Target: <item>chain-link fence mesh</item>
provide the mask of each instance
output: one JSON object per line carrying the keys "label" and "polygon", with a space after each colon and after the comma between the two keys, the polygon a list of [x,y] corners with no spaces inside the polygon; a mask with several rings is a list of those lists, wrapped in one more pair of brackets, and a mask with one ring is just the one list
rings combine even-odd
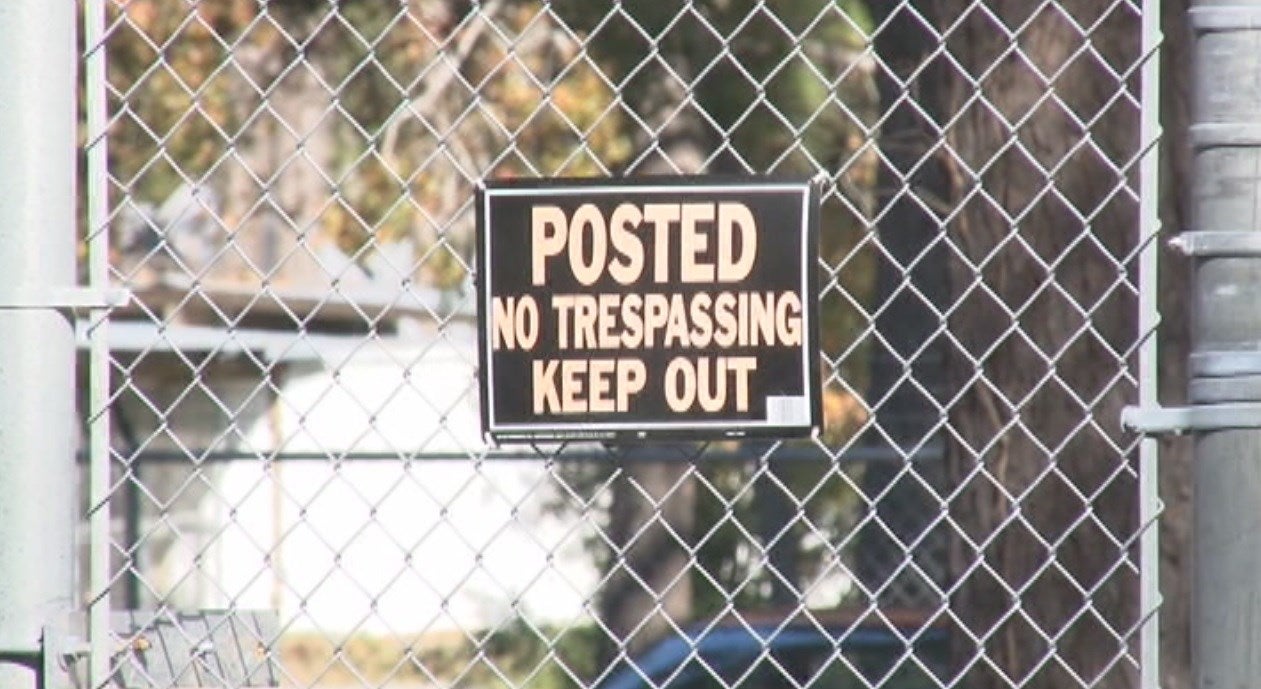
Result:
{"label": "chain-link fence mesh", "polygon": [[[85,4],[104,28],[84,45],[85,59],[106,75],[84,87],[104,98],[104,120],[87,132],[88,192],[107,201],[87,210],[94,260],[134,299],[83,334],[109,343],[91,362],[113,380],[86,416],[109,419],[109,451],[88,458],[109,468],[110,488],[87,506],[112,518],[87,546],[108,550],[108,564],[84,570],[85,599],[96,615],[122,610],[92,648],[110,659],[94,681],[135,686],[506,687],[1105,687],[1135,685],[1140,671],[1141,588],[1155,576],[1138,559],[1154,496],[1140,495],[1137,441],[1118,428],[1119,408],[1138,397],[1137,354],[1153,322],[1140,315],[1138,261],[1152,241],[1140,224],[1139,163],[1150,144],[1140,126],[1140,77],[1150,62],[1138,1],[841,0],[648,2],[397,0],[389,2],[110,0]],[[826,430],[812,441],[602,447],[582,444],[488,447],[477,426],[473,191],[486,178],[701,173],[813,175],[822,183],[819,313]]]}

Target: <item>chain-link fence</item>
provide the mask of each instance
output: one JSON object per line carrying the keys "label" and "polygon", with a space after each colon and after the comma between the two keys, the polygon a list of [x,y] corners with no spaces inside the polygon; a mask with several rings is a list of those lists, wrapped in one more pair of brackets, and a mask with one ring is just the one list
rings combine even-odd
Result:
{"label": "chain-link fence", "polygon": [[[1138,1],[849,0],[644,2],[504,0],[287,1],[86,0],[86,263],[94,285],[129,288],[131,303],[81,327],[90,523],[82,562],[96,686],[533,687],[1115,687],[1154,682],[1153,482],[1154,450],[1118,428],[1121,407],[1151,392],[1152,273],[1152,199],[1139,192],[1155,134],[1143,88],[1155,78],[1154,37]],[[811,441],[606,446],[580,443],[488,447],[478,426],[473,193],[483,179],[699,173],[810,175],[822,184],[818,305],[825,430]]]}

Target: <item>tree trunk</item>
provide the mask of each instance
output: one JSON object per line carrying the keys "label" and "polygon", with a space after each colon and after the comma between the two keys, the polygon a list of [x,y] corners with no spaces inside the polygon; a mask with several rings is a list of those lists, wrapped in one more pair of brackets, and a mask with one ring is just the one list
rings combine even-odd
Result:
{"label": "tree trunk", "polygon": [[[606,647],[605,660],[610,661],[623,651],[632,657],[676,627],[683,627],[692,621],[693,599],[691,547],[696,518],[696,485],[691,473],[694,453],[689,447],[631,446],[620,450],[626,462],[612,485],[608,535],[614,548],[600,600],[600,618],[614,637]],[[674,133],[658,142],[660,156],[647,159],[640,171],[644,174],[699,173],[703,149],[708,148],[691,134],[695,113],[689,110],[678,114],[667,129]]]}
{"label": "tree trunk", "polygon": [[[696,484],[692,475],[694,451],[686,446],[633,446],[620,449],[625,461],[611,487],[612,498],[607,533],[613,547],[607,577],[600,594],[599,617],[611,634],[602,661],[611,662],[622,652],[632,657],[675,628],[688,625],[693,615],[692,556],[690,552],[696,520]],[[717,171],[705,168],[705,157],[715,146],[702,124],[697,104],[684,104],[689,94],[684,82],[694,68],[688,42],[681,36],[659,41],[671,69],[642,69],[624,90],[627,108],[637,120],[649,123],[653,131],[639,129],[627,175],[691,174]],[[608,63],[604,68],[620,79],[638,68],[645,57],[629,24],[609,27],[594,50]],[[658,36],[672,12],[668,3],[633,3],[627,10],[635,24]],[[589,19],[605,15],[603,7],[581,2],[578,14],[598,8]],[[569,8],[561,16],[576,12]]]}
{"label": "tree trunk", "polygon": [[917,72],[936,48],[936,40],[906,5],[881,5],[874,19],[883,26],[874,43],[884,67],[875,76],[884,118],[879,135],[881,163],[877,173],[876,206],[881,244],[887,254],[878,254],[875,327],[880,336],[872,342],[871,384],[865,396],[879,422],[863,443],[890,451],[889,461],[873,462],[864,468],[862,487],[879,519],[863,528],[855,570],[861,583],[884,607],[914,607],[928,604],[934,589],[945,581],[927,582],[920,572],[940,574],[945,555],[936,548],[944,538],[921,538],[939,509],[923,483],[940,484],[941,464],[936,428],[943,403],[945,336],[938,314],[948,309],[950,297],[945,271],[945,245],[940,241],[941,221],[931,209],[949,192],[944,167],[932,153],[941,133],[934,121],[941,102],[941,72],[937,66]]}
{"label": "tree trunk", "polygon": [[680,451],[677,459],[669,460],[670,448],[642,446],[622,449],[621,455],[625,462],[613,484],[607,534],[613,548],[608,568],[608,579],[601,591],[601,620],[611,634],[605,660],[612,661],[621,651],[632,657],[676,626],[685,626],[691,618],[692,595],[690,546],[695,523],[696,484],[690,475],[687,451]]}
{"label": "tree trunk", "polygon": [[[948,314],[950,426],[948,497],[956,544],[952,581],[952,623],[962,687],[1134,686],[1138,675],[1126,656],[1137,655],[1138,609],[1136,467],[1133,438],[1118,427],[1121,408],[1136,398],[1134,384],[1123,374],[1135,365],[1137,211],[1138,110],[1132,100],[1139,91],[1140,18],[1119,5],[1082,0],[1043,6],[1019,0],[922,0],[913,6],[932,25],[947,32],[944,53],[910,53],[917,66],[940,71],[941,94],[911,93],[943,132],[936,156],[949,174],[950,188],[937,214],[952,249],[946,259],[953,311]],[[1178,365],[1177,346],[1170,346],[1164,361]],[[1177,368],[1164,373],[1167,382],[1181,379]]]}

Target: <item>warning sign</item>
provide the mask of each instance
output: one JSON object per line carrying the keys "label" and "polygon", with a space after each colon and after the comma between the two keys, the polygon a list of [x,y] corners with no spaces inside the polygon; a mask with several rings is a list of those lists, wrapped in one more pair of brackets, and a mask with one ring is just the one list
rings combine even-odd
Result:
{"label": "warning sign", "polygon": [[820,419],[814,303],[818,197],[807,180],[772,178],[651,177],[621,180],[537,180],[488,183],[477,198],[481,405],[484,432],[499,441],[517,440],[786,437],[810,434]]}

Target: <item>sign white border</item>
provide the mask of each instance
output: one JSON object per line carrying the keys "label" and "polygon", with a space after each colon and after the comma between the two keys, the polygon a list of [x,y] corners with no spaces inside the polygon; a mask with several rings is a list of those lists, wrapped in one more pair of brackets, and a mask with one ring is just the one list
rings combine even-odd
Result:
{"label": "sign white border", "polygon": [[[493,289],[490,262],[492,235],[491,198],[521,196],[572,196],[661,194],[770,193],[799,192],[801,197],[801,293],[803,297],[801,358],[805,397],[809,405],[818,395],[820,382],[811,374],[812,318],[815,296],[810,289],[810,271],[814,269],[809,263],[811,235],[810,230],[811,215],[810,210],[811,189],[809,181],[791,182],[744,183],[736,181],[726,184],[703,183],[670,185],[646,184],[620,184],[600,185],[585,180],[573,186],[510,188],[481,186],[482,205],[481,224],[477,229],[481,237],[481,254],[478,258],[480,289],[484,301],[479,307],[487,320],[492,312]],[[597,439],[610,433],[701,428],[726,428],[725,437],[742,437],[750,430],[776,428],[808,428],[800,424],[773,423],[769,420],[748,420],[625,422],[573,422],[571,429],[555,421],[537,424],[495,424],[492,327],[485,327],[482,332],[485,370],[478,374],[486,377],[478,384],[485,392],[483,416],[486,420],[485,434],[500,440],[531,440]],[[814,419],[814,424],[822,424],[822,419]]]}

